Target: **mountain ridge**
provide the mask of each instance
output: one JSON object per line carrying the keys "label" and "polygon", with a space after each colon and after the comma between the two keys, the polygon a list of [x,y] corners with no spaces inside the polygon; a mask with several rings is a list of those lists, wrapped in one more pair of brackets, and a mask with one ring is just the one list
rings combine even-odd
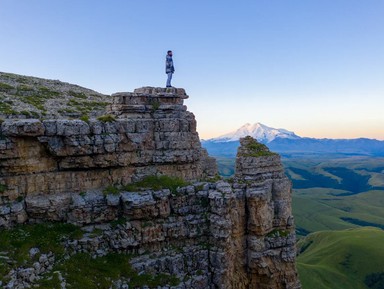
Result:
{"label": "mountain ridge", "polygon": [[[308,137],[301,137],[290,131],[283,129],[276,129],[263,125],[264,130],[262,134],[251,135],[260,142],[267,144],[270,149],[279,153],[285,156],[314,154],[318,155],[327,154],[355,155],[370,156],[384,156],[384,141],[364,137],[351,139],[314,138]],[[246,124],[236,131],[223,135],[219,137],[206,140],[202,140],[202,144],[208,151],[211,156],[219,156],[234,157],[239,143],[236,133],[238,131],[245,132],[240,129],[246,126]],[[288,132],[288,134],[283,133]]]}
{"label": "mountain ridge", "polygon": [[209,139],[210,140],[218,142],[226,142],[239,140],[241,138],[249,135],[258,140],[259,142],[268,143],[272,141],[276,138],[285,138],[292,139],[301,138],[293,132],[284,129],[278,128],[280,129],[273,128],[258,122],[253,124],[247,123],[242,126],[236,130],[233,131],[215,138]]}
{"label": "mountain ridge", "polygon": [[[327,137],[319,138],[303,136],[298,136],[295,132],[282,128],[274,128],[259,122],[252,124],[248,122],[237,129],[227,133],[221,135],[217,137],[202,139],[205,141],[210,141],[223,142],[236,141],[243,137],[248,135],[256,138],[259,142],[263,142],[265,139],[269,142],[273,141],[276,138],[299,139],[305,139],[328,140],[369,140],[384,141],[379,139],[366,137],[364,136],[352,138],[333,138]],[[274,136],[274,139],[267,138],[263,139],[261,134],[258,134],[260,131],[266,135],[270,136]]]}

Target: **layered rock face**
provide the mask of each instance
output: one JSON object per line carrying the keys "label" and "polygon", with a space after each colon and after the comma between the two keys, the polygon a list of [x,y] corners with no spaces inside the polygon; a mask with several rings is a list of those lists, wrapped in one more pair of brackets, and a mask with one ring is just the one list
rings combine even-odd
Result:
{"label": "layered rock face", "polygon": [[[182,101],[188,97],[182,89],[169,89],[141,88],[132,93],[121,93],[114,95],[114,102],[110,112],[119,118],[109,122],[94,120],[87,122],[79,120],[6,120],[1,124],[0,139],[0,182],[1,186],[0,205],[10,207],[11,219],[0,219],[0,224],[5,226],[9,223],[26,221],[25,210],[13,203],[18,200],[41,196],[50,200],[45,206],[69,204],[68,196],[73,193],[78,193],[113,185],[125,185],[149,175],[163,174],[180,177],[187,180],[195,180],[216,173],[215,163],[201,146],[196,129],[196,122],[193,114],[187,111]],[[65,197],[55,198],[59,194],[64,194]]]}
{"label": "layered rock face", "polygon": [[296,247],[295,249],[296,238],[291,203],[291,183],[285,174],[280,160],[280,156],[269,151],[267,147],[259,143],[251,137],[247,137],[240,140],[240,146],[237,153],[235,179],[239,182],[245,182],[246,210],[248,214],[246,218],[247,238],[247,254],[250,288],[300,288],[295,266]]}
{"label": "layered rock face", "polygon": [[[88,235],[76,240],[67,240],[64,245],[69,255],[79,252],[87,252],[97,257],[113,252],[135,254],[131,261],[133,267],[140,273],[156,274],[165,273],[178,277],[179,285],[161,288],[230,289],[300,288],[295,267],[295,234],[291,206],[291,184],[285,175],[278,155],[274,154],[251,138],[242,139],[236,162],[236,177],[230,182],[221,180],[214,182],[202,181],[205,177],[216,173],[215,166],[200,145],[194,117],[183,105],[183,100],[187,97],[183,89],[142,88],[130,93],[120,93],[113,95],[114,99],[109,112],[116,117],[116,122],[91,121],[87,123],[78,120],[68,121],[61,120],[49,121],[7,121],[2,124],[2,138],[0,142],[1,174],[0,226],[9,226],[15,223],[38,222],[43,220],[71,222],[80,226],[95,226],[102,231],[97,235]],[[110,193],[101,190],[108,184],[126,184],[152,174],[162,174],[181,177],[191,181],[191,185],[172,191],[168,189],[156,190],[148,189]],[[117,280],[115,288],[126,288],[123,280]],[[110,222],[119,219],[119,223],[114,225]]]}

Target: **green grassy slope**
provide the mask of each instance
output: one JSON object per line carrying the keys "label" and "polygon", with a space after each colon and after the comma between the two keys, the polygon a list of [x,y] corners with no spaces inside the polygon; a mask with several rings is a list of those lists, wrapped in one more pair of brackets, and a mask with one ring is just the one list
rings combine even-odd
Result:
{"label": "green grassy slope", "polygon": [[339,230],[363,226],[373,226],[384,229],[384,212],[382,208],[384,204],[384,190],[382,185],[384,162],[384,158],[350,157],[351,158],[327,159],[304,159],[286,160],[284,163],[287,173],[292,180],[294,189],[293,198],[293,210],[299,235],[304,235],[309,232],[325,230]]}
{"label": "green grassy slope", "polygon": [[343,196],[342,197],[334,196],[335,192],[339,193],[341,192],[333,189],[319,188],[295,190],[293,196],[293,212],[295,219],[297,230],[299,235],[304,235],[309,232],[314,232],[324,230],[339,230],[361,226],[372,226],[380,228],[384,228],[384,210],[382,209],[384,205],[384,191],[379,190],[369,191],[355,195]]}
{"label": "green grassy slope", "polygon": [[298,246],[298,251],[302,250],[297,259],[297,263],[300,279],[304,289],[344,289],[348,288],[359,289],[365,289],[369,288],[364,283],[365,277],[371,274],[384,271],[384,267],[383,263],[384,257],[384,231],[376,228],[366,227],[339,231],[324,231],[311,234],[299,241]]}
{"label": "green grassy slope", "polygon": [[40,78],[0,72],[0,119],[15,118],[78,118],[82,116],[87,117],[96,117],[105,114],[106,108],[111,101],[111,97],[86,88],[56,80],[51,80]]}
{"label": "green grassy slope", "polygon": [[353,157],[333,159],[334,158],[323,158],[319,158],[307,159],[303,158],[293,159],[287,159],[283,160],[286,170],[287,175],[291,178],[295,189],[304,189],[320,187],[321,188],[331,188],[345,190],[340,194],[356,194],[374,189],[384,190],[384,159],[380,157]]}

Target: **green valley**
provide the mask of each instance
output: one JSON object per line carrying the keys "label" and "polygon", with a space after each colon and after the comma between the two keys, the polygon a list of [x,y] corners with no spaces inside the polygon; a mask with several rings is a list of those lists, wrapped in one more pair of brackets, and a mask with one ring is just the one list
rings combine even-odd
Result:
{"label": "green valley", "polygon": [[289,160],[285,162],[287,172],[293,183],[293,211],[297,228],[299,254],[297,264],[303,289],[338,289],[351,288],[356,289],[365,288],[384,289],[384,267],[383,263],[384,251],[382,246],[384,239],[384,206],[383,173],[384,162],[383,158],[352,157],[336,159]]}
{"label": "green valley", "polygon": [[384,231],[376,228],[367,227],[363,228],[351,229],[340,231],[323,231],[314,233],[300,240],[298,244],[298,252],[297,265],[301,282],[304,289],[344,289],[348,288],[359,289],[365,289],[369,288],[382,289],[384,282],[384,268],[383,264],[384,254],[384,247],[382,247],[384,240]]}
{"label": "green valley", "polygon": [[384,158],[350,158],[323,160],[290,160],[285,162],[287,172],[293,183],[293,211],[295,216],[298,235],[305,235],[309,233],[324,230],[339,230],[363,226],[371,226],[384,229],[384,213],[382,209],[384,202],[383,175]]}

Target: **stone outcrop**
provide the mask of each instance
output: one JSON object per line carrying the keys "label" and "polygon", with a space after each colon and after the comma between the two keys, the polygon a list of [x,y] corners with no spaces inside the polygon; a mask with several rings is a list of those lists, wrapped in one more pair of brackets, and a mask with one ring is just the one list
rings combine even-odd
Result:
{"label": "stone outcrop", "polygon": [[280,160],[280,156],[269,151],[267,147],[250,137],[246,137],[240,140],[240,146],[237,154],[235,179],[239,182],[246,182],[245,191],[248,215],[247,220],[247,252],[250,288],[300,288],[295,267],[295,259],[296,251],[295,247],[296,239],[291,203],[291,183],[285,174]]}
{"label": "stone outcrop", "polygon": [[[214,162],[201,147],[193,114],[187,111],[182,101],[188,97],[183,89],[146,88],[136,89],[133,93],[116,93],[108,112],[116,118],[114,122],[67,120],[35,120],[5,121],[2,125],[0,145],[1,172],[0,185],[0,226],[10,226],[16,223],[50,221],[70,222],[82,227],[101,230],[98,234],[87,234],[79,239],[69,240],[64,244],[67,254],[71,255],[80,252],[87,252],[96,257],[114,252],[135,254],[131,261],[133,267],[140,273],[156,274],[166,273],[177,277],[181,284],[162,288],[239,289],[300,288],[295,267],[295,233],[291,207],[291,184],[285,175],[279,157],[251,138],[242,139],[236,162],[236,174],[232,181],[207,181],[203,179],[216,173]],[[125,185],[149,175],[160,174],[185,178],[191,184],[174,190],[164,189],[123,190],[109,193],[102,189],[109,185]],[[123,280],[116,280],[116,288],[126,288]],[[39,278],[35,271],[23,268],[16,272],[31,271]],[[15,270],[11,275],[15,283],[17,275]]]}
{"label": "stone outcrop", "polygon": [[[97,120],[84,121],[80,120],[39,120],[35,119],[15,120],[6,120],[1,124],[0,139],[0,181],[1,187],[0,206],[22,199],[34,196],[44,196],[45,202],[61,202],[69,197],[52,200],[57,195],[83,192],[94,189],[98,189],[111,185],[125,185],[149,175],[161,174],[180,177],[187,180],[194,180],[216,174],[215,162],[201,146],[196,129],[196,122],[193,114],[187,111],[182,100],[188,97],[183,90],[173,88],[152,93],[152,88],[143,88],[131,93],[120,93],[115,95],[111,113],[116,114],[116,119],[110,117],[108,122]],[[23,222],[27,219],[21,215],[19,207],[15,208],[11,207],[16,222]],[[4,225],[9,221],[0,221]]]}

